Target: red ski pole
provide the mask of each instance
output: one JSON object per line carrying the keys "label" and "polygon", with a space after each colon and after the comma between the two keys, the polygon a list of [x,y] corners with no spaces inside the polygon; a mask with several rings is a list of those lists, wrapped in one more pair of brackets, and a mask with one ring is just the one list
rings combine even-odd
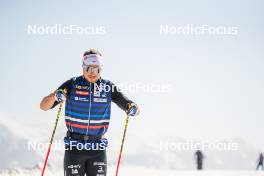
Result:
{"label": "red ski pole", "polygon": [[118,160],[115,176],[119,175],[118,174],[119,168],[121,160],[122,153],[125,139],[127,129],[129,120],[129,116],[127,114],[125,125],[125,127],[122,140],[120,151],[118,159]]}
{"label": "red ski pole", "polygon": [[55,124],[52,134],[49,145],[47,153],[45,159],[43,167],[41,174],[41,176],[44,176],[44,174],[47,163],[51,148],[55,134],[58,122],[60,116],[63,103],[60,103],[58,111],[57,116],[55,123]]}

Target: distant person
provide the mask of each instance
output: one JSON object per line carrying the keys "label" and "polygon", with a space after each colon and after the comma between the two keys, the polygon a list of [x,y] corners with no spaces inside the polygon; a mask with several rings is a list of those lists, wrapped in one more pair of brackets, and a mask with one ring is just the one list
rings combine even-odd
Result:
{"label": "distant person", "polygon": [[203,168],[203,162],[204,156],[201,150],[197,150],[195,153],[196,162],[197,166],[197,170],[202,170]]}
{"label": "distant person", "polygon": [[264,166],[263,168],[263,161],[264,157],[263,159],[263,153],[260,153],[259,157],[257,162],[258,162],[256,169],[257,170],[258,170],[260,166],[261,166],[261,167],[263,171]]}

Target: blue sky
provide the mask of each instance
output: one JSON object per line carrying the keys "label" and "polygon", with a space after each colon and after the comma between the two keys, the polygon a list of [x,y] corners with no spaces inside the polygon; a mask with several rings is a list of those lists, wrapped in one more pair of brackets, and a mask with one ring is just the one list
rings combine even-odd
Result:
{"label": "blue sky", "polygon": [[[114,1],[27,1],[0,1],[0,16],[1,24],[0,33],[1,41],[0,46],[1,92],[0,111],[14,114],[29,121],[56,115],[56,110],[46,113],[39,110],[38,106],[41,98],[57,88],[61,83],[74,76],[81,74],[81,55],[86,48],[97,48],[102,51],[104,58],[103,77],[117,83],[131,83],[142,82],[148,84],[160,83],[173,85],[172,92],[166,93],[127,93],[127,95],[141,106],[141,119],[134,122],[140,131],[146,133],[166,133],[187,138],[216,139],[242,137],[260,148],[264,146],[264,141],[260,140],[262,136],[264,110],[263,109],[264,102],[263,39],[263,2],[255,0],[189,1],[132,1],[128,2]],[[189,24],[219,26],[238,26],[238,35],[210,36],[159,35],[160,24],[166,24],[176,26]],[[59,24],[66,25],[93,26],[102,25],[106,27],[107,31],[106,35],[27,35],[27,27],[29,25],[50,25]],[[124,114],[114,106],[113,111],[113,126],[121,120]]]}

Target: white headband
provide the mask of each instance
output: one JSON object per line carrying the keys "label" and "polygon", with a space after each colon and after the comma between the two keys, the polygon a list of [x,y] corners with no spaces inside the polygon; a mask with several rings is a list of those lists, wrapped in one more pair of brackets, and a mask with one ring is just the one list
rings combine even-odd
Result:
{"label": "white headband", "polygon": [[101,60],[102,57],[100,55],[94,54],[88,54],[90,55],[85,55],[83,58],[83,66],[94,65],[102,66],[100,65],[102,65]]}

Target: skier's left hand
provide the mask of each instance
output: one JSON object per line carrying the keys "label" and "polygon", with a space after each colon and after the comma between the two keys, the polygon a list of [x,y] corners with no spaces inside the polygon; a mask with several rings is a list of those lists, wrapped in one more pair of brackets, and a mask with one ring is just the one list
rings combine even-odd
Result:
{"label": "skier's left hand", "polygon": [[130,103],[129,105],[128,103],[128,110],[126,112],[128,116],[135,116],[139,114],[139,110],[138,106],[134,103]]}

